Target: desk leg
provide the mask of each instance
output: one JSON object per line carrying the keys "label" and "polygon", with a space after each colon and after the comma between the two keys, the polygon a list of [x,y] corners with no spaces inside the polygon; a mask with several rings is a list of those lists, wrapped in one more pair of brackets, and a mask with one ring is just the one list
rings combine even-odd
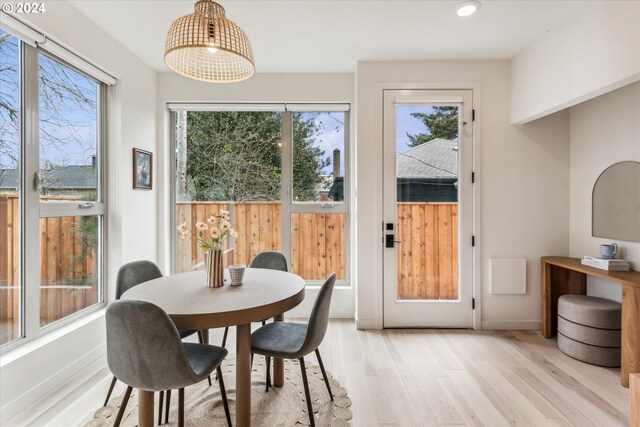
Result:
{"label": "desk leg", "polygon": [[622,320],[621,367],[621,384],[625,387],[629,387],[629,375],[635,373],[640,373],[640,288],[622,284]]}
{"label": "desk leg", "polygon": [[[280,358],[274,358],[274,386],[278,387],[282,387],[284,384],[284,360]],[[275,322],[279,322],[284,321],[284,313],[273,318]]]}
{"label": "desk leg", "polygon": [[150,391],[142,390],[138,390],[139,395],[138,398],[139,402],[138,423],[138,427],[154,427],[154,392]]}
{"label": "desk leg", "polygon": [[630,377],[630,427],[640,427],[640,374],[632,374]]}
{"label": "desk leg", "polygon": [[236,427],[249,427],[251,424],[251,332],[251,324],[245,324],[243,325],[237,325],[236,330],[236,386]]}
{"label": "desk leg", "polygon": [[586,274],[541,262],[542,306],[542,333],[545,338],[550,338],[556,335],[557,329],[557,314],[558,298],[563,295],[570,294],[586,294]]}

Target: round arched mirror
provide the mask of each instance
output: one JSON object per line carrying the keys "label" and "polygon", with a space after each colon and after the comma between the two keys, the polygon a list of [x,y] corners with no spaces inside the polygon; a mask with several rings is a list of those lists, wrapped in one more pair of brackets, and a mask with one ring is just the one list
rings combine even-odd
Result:
{"label": "round arched mirror", "polygon": [[640,242],[640,162],[630,161],[625,161],[614,164],[603,171],[596,181],[593,189],[592,202],[592,236],[601,237],[634,242]]}

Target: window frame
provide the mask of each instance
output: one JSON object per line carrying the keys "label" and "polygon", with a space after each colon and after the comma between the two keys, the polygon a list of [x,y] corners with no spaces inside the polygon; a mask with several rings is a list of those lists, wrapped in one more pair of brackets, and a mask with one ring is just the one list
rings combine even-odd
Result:
{"label": "window frame", "polygon": [[[280,104],[238,103],[231,104],[209,103],[186,104],[168,103],[166,107],[169,114],[169,157],[170,194],[169,225],[168,230],[170,247],[169,254],[170,272],[175,273],[177,237],[175,230],[177,226],[176,211],[177,202],[176,187],[176,111],[276,111],[281,113],[281,193],[280,197],[281,211],[282,252],[291,266],[291,236],[291,215],[296,213],[345,214],[345,279],[336,281],[336,287],[352,288],[351,271],[351,201],[350,184],[351,180],[350,161],[350,103],[334,104],[344,107],[340,109],[331,109],[331,105],[320,103],[293,104],[285,103]],[[293,202],[293,112],[339,112],[344,112],[344,201],[335,203],[318,201]],[[311,289],[320,287],[325,280],[305,280],[306,286]]]}
{"label": "window frame", "polygon": [[[104,308],[107,304],[108,272],[108,188],[108,130],[109,122],[108,111],[111,96],[110,83],[101,80],[37,44],[23,39],[9,28],[2,29],[18,39],[19,43],[20,85],[19,103],[20,113],[20,171],[19,210],[20,214],[19,247],[19,321],[18,334],[13,340],[0,345],[0,354],[4,354]],[[37,181],[40,170],[39,159],[39,137],[40,133],[39,110],[39,57],[40,53],[95,82],[97,86],[96,143],[96,155],[97,177],[96,200],[92,206],[80,208],[80,203],[68,201],[41,201]],[[98,302],[46,325],[40,326],[40,260],[40,222],[41,218],[97,216],[99,222],[97,272]],[[71,52],[65,51],[70,58],[74,56]]]}

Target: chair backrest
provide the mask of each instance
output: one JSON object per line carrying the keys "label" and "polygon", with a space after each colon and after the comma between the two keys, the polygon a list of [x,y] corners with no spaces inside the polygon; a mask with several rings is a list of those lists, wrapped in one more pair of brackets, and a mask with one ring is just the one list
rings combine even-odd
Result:
{"label": "chair backrest", "polygon": [[287,272],[288,270],[287,262],[286,258],[282,253],[273,251],[265,251],[257,254],[250,264],[250,268],[262,268],[267,269],[278,270]]}
{"label": "chair backrest", "polygon": [[300,353],[305,355],[316,350],[322,342],[326,333],[328,323],[331,300],[336,278],[336,273],[332,273],[321,288],[314,304],[311,314],[304,343],[301,348]]}
{"label": "chair backrest", "polygon": [[123,293],[132,288],[144,282],[164,276],[157,265],[150,261],[144,260],[127,263],[121,267],[118,272],[116,282],[116,293],[115,298],[120,299]]}
{"label": "chair backrest", "polygon": [[185,350],[177,330],[169,316],[159,307],[149,302],[133,300],[121,300],[110,303],[106,311],[107,351],[108,366],[116,378],[128,385],[140,389],[152,391],[160,391],[170,389],[177,389],[192,384],[195,376],[187,357]]}

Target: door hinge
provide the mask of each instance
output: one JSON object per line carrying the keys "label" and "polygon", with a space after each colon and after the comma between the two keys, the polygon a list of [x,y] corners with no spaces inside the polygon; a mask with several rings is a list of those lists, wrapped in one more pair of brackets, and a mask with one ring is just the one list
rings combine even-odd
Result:
{"label": "door hinge", "polygon": [[472,243],[472,247],[476,246],[475,245],[475,236],[472,236],[471,243]]}
{"label": "door hinge", "polygon": [[472,109],[472,121],[475,121],[475,114],[476,116],[475,112],[475,109]]}
{"label": "door hinge", "polygon": [[473,183],[475,183],[475,172],[472,172],[471,176],[472,182]]}
{"label": "door hinge", "polygon": [[472,298],[472,309],[475,310],[475,298]]}

